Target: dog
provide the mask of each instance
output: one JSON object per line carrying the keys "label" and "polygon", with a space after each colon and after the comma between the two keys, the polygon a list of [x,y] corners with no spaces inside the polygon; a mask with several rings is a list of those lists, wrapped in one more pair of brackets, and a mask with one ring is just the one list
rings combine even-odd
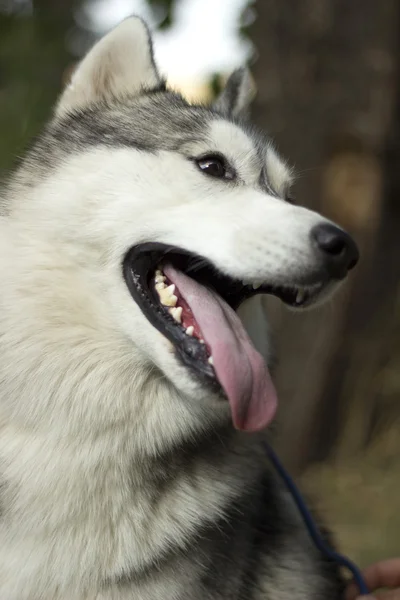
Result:
{"label": "dog", "polygon": [[358,261],[357,246],[345,231],[316,213],[288,202],[292,174],[269,141],[246,120],[251,91],[247,69],[236,70],[212,106],[191,105],[179,94],[169,91],[154,62],[150,33],[140,18],[130,17],[101,39],[79,64],[57,104],[50,122],[19,164],[2,192],[0,224],[0,484],[0,597],[5,600],[336,600],[341,597],[342,581],[338,570],[313,546],[290,497],[268,465],[263,449],[266,428],[274,418],[277,399],[269,368],[270,345],[259,294],[274,294],[295,310],[311,306],[330,294]]}

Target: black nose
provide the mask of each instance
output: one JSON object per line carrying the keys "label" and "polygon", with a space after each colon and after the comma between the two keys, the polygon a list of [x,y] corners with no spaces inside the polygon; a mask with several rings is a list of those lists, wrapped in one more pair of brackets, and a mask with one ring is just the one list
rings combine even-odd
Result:
{"label": "black nose", "polygon": [[324,223],[314,227],[311,232],[311,237],[314,243],[316,243],[323,256],[324,263],[331,277],[341,279],[345,277],[348,271],[352,269],[357,264],[359,257],[359,252],[356,244],[350,235],[338,227],[328,223]]}

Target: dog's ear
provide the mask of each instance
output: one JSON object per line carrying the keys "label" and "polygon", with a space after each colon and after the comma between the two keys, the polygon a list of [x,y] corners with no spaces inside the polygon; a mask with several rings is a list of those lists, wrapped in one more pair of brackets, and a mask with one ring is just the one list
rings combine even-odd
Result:
{"label": "dog's ear", "polygon": [[229,78],[224,89],[216,100],[213,105],[214,110],[228,116],[239,117],[247,117],[250,104],[255,94],[255,87],[250,73],[247,67],[243,67],[234,71]]}
{"label": "dog's ear", "polygon": [[95,102],[111,100],[118,97],[131,96],[160,85],[161,81],[154,62],[151,36],[145,23],[139,17],[130,17],[124,21],[100,40],[89,52],[79,65],[73,74],[70,83],[62,95],[56,109],[56,114],[63,114],[70,111],[83,108]]}

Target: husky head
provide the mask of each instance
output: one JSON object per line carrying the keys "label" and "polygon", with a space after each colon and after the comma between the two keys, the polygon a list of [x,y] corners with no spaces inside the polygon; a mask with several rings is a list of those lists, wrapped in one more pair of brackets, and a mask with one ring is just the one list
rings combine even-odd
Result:
{"label": "husky head", "polygon": [[138,444],[156,447],[159,443],[232,418],[236,429],[256,430],[266,426],[274,414],[276,399],[267,366],[248,337],[235,309],[244,301],[259,293],[276,295],[287,305],[299,309],[313,304],[339,284],[358,260],[357,248],[348,234],[316,213],[288,203],[291,173],[268,140],[245,120],[250,94],[249,76],[243,68],[232,75],[220,97],[212,107],[193,105],[167,89],[154,64],[150,34],[141,19],[129,18],[101,40],[82,61],[56,107],[54,117],[17,172],[9,192],[1,225],[1,267],[2,285],[0,327],[0,393],[5,414],[28,424],[61,432],[72,430],[86,435],[120,424]]}

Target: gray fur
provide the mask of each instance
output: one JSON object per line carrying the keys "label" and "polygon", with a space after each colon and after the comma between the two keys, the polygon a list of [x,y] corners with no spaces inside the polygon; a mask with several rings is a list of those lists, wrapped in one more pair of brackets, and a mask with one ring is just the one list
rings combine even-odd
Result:
{"label": "gray fur", "polygon": [[[52,169],[56,167],[71,154],[84,153],[88,148],[103,146],[112,148],[123,147],[133,147],[146,152],[168,151],[181,152],[181,147],[193,140],[206,140],[209,126],[219,115],[220,107],[207,107],[190,105],[181,95],[166,90],[161,86],[137,96],[115,99],[112,103],[102,102],[93,104],[85,109],[75,110],[52,120],[38,138],[32,150],[28,152],[20,170],[15,173],[15,182],[30,186],[48,176]],[[260,132],[253,130],[250,125],[240,122],[240,127],[255,140],[254,148],[259,160],[260,186],[271,193],[272,188],[264,165],[267,142]],[[236,122],[234,116],[226,115],[225,119]]]}

